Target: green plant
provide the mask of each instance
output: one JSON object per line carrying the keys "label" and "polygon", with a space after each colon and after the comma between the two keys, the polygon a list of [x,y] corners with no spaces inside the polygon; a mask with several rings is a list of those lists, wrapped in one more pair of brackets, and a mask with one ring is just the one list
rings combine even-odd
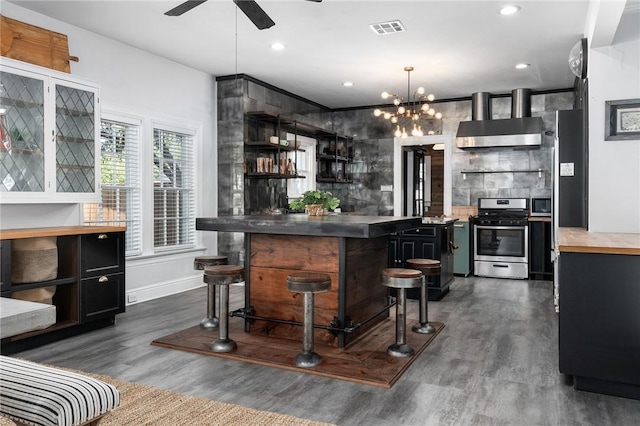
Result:
{"label": "green plant", "polygon": [[326,209],[333,210],[339,206],[340,200],[332,195],[331,192],[319,190],[310,190],[303,193],[301,198],[291,201],[289,205],[292,210],[304,210],[307,205],[320,204]]}

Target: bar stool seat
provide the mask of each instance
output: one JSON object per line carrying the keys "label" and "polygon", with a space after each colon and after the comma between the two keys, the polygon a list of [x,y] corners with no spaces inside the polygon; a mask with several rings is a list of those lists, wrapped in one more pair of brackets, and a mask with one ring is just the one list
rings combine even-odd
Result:
{"label": "bar stool seat", "polygon": [[413,269],[401,268],[385,268],[382,272],[382,285],[388,287],[397,289],[396,306],[396,342],[387,348],[387,353],[396,357],[405,357],[413,355],[415,351],[411,346],[406,343],[406,289],[420,288],[424,281],[424,277],[421,271]]}
{"label": "bar stool seat", "polygon": [[[217,328],[219,324],[219,320],[216,316],[215,312],[216,296],[215,285],[207,285],[207,316],[200,321],[200,326],[206,329],[213,329]],[[193,266],[195,270],[203,270],[208,266],[225,265],[229,262],[227,256],[200,256],[195,257]]]}
{"label": "bar stool seat", "polygon": [[288,275],[287,280],[287,290],[291,292],[302,293],[304,297],[304,323],[303,350],[295,358],[295,365],[304,368],[309,368],[319,365],[322,361],[321,356],[314,351],[314,294],[319,293],[326,292],[331,289],[331,279],[329,275],[324,273],[310,272],[296,272]]}
{"label": "bar stool seat", "polygon": [[428,296],[427,281],[426,277],[433,276],[439,276],[441,272],[441,263],[439,260],[419,258],[406,260],[406,264],[408,268],[419,270],[423,273],[425,279],[421,287],[419,303],[419,322],[412,327],[412,331],[421,334],[430,334],[435,332],[435,328],[428,322]]}
{"label": "bar stool seat", "polygon": [[211,350],[215,352],[231,352],[237,348],[236,342],[229,338],[228,330],[229,312],[229,285],[244,282],[244,267],[235,265],[215,265],[204,268],[204,282],[210,285],[215,285],[220,287],[220,318],[218,330],[218,339],[214,340],[211,345]]}

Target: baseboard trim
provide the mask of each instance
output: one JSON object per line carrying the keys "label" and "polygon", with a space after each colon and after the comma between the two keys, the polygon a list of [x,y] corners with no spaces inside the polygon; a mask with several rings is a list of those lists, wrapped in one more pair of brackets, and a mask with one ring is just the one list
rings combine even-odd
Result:
{"label": "baseboard trim", "polygon": [[183,279],[163,282],[132,290],[126,293],[127,306],[168,296],[201,287],[205,285],[202,280],[202,274],[199,274]]}

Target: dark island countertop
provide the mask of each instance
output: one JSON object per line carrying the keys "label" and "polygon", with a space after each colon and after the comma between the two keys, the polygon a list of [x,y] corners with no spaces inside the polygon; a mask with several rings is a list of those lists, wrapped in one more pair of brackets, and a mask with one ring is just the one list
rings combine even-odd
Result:
{"label": "dark island countertop", "polygon": [[291,235],[318,236],[325,236],[359,238],[373,238],[407,230],[418,228],[422,223],[422,217],[364,216],[338,214],[332,214],[325,216],[309,216],[305,214],[284,214],[286,215],[262,216],[227,216],[196,219],[196,230]]}

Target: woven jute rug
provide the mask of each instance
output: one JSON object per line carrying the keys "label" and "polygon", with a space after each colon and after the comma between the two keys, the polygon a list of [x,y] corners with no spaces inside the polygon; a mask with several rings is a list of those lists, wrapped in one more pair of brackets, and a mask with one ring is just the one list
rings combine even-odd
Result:
{"label": "woven jute rug", "polygon": [[[164,426],[199,426],[218,425],[230,426],[234,425],[271,426],[277,425],[296,426],[313,426],[332,425],[325,423],[321,423],[282,414],[257,410],[228,403],[219,402],[204,398],[185,395],[148,386],[119,380],[106,376],[87,373],[69,369],[64,369],[98,379],[115,386],[120,391],[120,406],[104,416],[98,426],[141,426],[145,425]],[[13,426],[13,422],[5,418],[0,417],[0,426]]]}

